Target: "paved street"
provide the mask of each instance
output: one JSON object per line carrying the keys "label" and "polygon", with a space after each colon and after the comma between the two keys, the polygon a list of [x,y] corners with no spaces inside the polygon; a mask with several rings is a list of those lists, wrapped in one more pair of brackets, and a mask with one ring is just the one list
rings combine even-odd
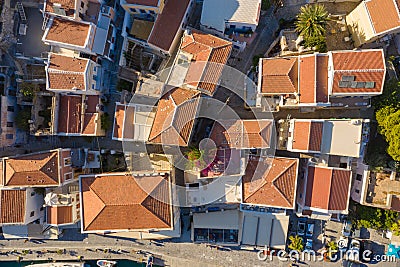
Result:
{"label": "paved street", "polygon": [[[90,235],[82,241],[45,241],[41,244],[35,244],[31,242],[24,243],[22,240],[0,241],[0,252],[11,251],[15,249],[20,253],[25,249],[31,249],[34,253],[26,255],[18,254],[8,255],[1,255],[0,260],[14,260],[20,255],[26,260],[51,258],[68,260],[77,259],[78,256],[85,255],[85,259],[112,258],[124,258],[138,260],[142,257],[134,252],[140,250],[152,253],[157,258],[162,260],[160,263],[171,266],[272,266],[288,266],[288,261],[281,261],[276,258],[272,261],[262,261],[258,260],[256,251],[240,251],[236,250],[228,251],[222,251],[208,248],[205,244],[200,244],[173,242],[164,242],[160,245],[150,244],[149,241],[132,241],[128,240],[111,238],[95,235]],[[341,266],[341,261],[333,263],[320,261],[318,262],[309,262],[298,265],[300,266]],[[390,267],[399,266],[398,263],[382,263],[372,265],[377,267],[381,266]],[[117,253],[106,253],[99,249],[103,250],[107,248],[116,251],[121,250],[125,252]],[[67,252],[66,255],[57,255],[56,250],[65,248]],[[41,252],[43,250],[48,250],[54,252],[49,252],[39,257],[37,251]],[[91,250],[87,250],[88,246]]]}

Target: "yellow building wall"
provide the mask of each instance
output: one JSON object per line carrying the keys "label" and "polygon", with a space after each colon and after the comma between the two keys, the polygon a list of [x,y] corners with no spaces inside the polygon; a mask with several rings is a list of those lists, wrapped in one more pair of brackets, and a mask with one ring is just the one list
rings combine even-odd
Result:
{"label": "yellow building wall", "polygon": [[361,2],[355,9],[346,16],[346,22],[353,39],[355,46],[358,47],[365,43],[374,41],[377,37],[375,34],[366,8],[364,2]]}

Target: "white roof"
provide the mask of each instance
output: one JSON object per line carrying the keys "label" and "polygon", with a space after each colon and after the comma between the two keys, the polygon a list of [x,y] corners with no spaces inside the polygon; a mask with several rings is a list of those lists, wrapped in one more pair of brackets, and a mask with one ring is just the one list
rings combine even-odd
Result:
{"label": "white roof", "polygon": [[215,29],[219,31],[224,32],[225,28],[225,22],[237,22],[258,25],[257,19],[259,16],[261,5],[261,0],[203,0],[203,7],[201,17],[201,24]]}
{"label": "white roof", "polygon": [[213,229],[239,229],[239,225],[240,217],[239,218],[240,210],[225,210],[219,212],[197,213],[193,213],[193,222],[194,228]]}
{"label": "white roof", "polygon": [[192,188],[186,191],[186,197],[188,205],[203,205],[213,203],[240,203],[242,200],[242,182],[240,174],[239,176],[226,176],[218,177],[208,184],[206,185],[200,185],[199,188]]}
{"label": "white roof", "polygon": [[272,248],[279,249],[284,249],[286,244],[286,238],[288,230],[289,220],[289,216],[284,215],[262,214],[254,214],[245,212],[244,214],[242,236],[242,243],[246,245],[259,246],[268,246]]}
{"label": "white roof", "polygon": [[352,120],[330,120],[324,121],[323,127],[323,131],[321,149],[322,154],[338,155],[352,157],[360,157],[363,122],[361,119],[356,119]]}

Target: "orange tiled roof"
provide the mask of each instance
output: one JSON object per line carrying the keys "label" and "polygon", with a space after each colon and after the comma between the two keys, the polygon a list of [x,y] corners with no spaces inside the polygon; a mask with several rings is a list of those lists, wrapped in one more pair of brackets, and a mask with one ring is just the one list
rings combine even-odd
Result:
{"label": "orange tiled roof", "polygon": [[292,148],[297,150],[310,151],[317,151],[317,152],[321,150],[321,146],[323,129],[323,122],[315,121],[303,121],[295,120],[294,122],[293,143]]}
{"label": "orange tiled roof", "polygon": [[134,124],[135,112],[135,108],[136,107],[118,103],[116,106],[114,119],[113,132],[113,137],[116,138],[123,139],[121,138],[132,139],[134,138]]}
{"label": "orange tiled roof", "polygon": [[83,212],[82,225],[84,231],[130,230],[159,229],[168,229],[173,227],[170,201],[171,193],[169,186],[169,180],[168,176],[154,175],[141,177],[123,173],[115,173],[111,175],[106,174],[102,175],[86,177],[81,177],[82,207]]}
{"label": "orange tiled roof", "polygon": [[47,218],[47,223],[53,225],[68,224],[73,223],[72,206],[48,206],[47,208],[46,206]]}
{"label": "orange tiled roof", "polygon": [[185,14],[191,0],[167,0],[161,14],[158,15],[151,33],[147,42],[168,52],[171,48],[175,37],[181,30],[181,24],[184,18]]}
{"label": "orange tiled roof", "polygon": [[290,158],[261,158],[257,157],[248,161],[245,174],[243,177],[243,194],[244,202],[247,203],[263,205],[273,207],[294,208],[298,165],[298,160]]}
{"label": "orange tiled roof", "polygon": [[318,54],[316,58],[316,66],[317,70],[316,77],[316,102],[319,103],[327,103],[328,101],[328,64],[329,56],[325,54]]}
{"label": "orange tiled roof", "polygon": [[368,1],[364,1],[367,8],[375,33],[378,34],[388,31],[392,29],[400,27],[400,23],[399,6],[398,7],[399,2],[394,0],[372,0]]}
{"label": "orange tiled roof", "polygon": [[342,211],[347,209],[347,205],[349,201],[349,195],[351,176],[351,170],[323,167],[313,166],[309,166],[308,169],[307,182],[305,200],[305,206],[312,208],[315,208],[333,211],[334,210]]}
{"label": "orange tiled roof", "polygon": [[210,134],[210,138],[215,142],[217,146],[235,148],[266,148],[270,147],[271,138],[271,134],[273,123],[271,120],[223,120],[218,122],[215,122]]}
{"label": "orange tiled roof", "polygon": [[292,94],[298,91],[297,87],[298,81],[298,61],[297,57],[291,57],[289,58],[284,58],[262,59],[262,68],[261,89],[261,93],[270,94]]}
{"label": "orange tiled roof", "polygon": [[192,55],[192,60],[185,78],[185,83],[203,90],[212,95],[216,91],[222,71],[230,56],[232,48],[232,44],[230,41],[224,40],[215,36],[198,31],[193,30],[191,34],[187,35],[182,38],[181,51]]}
{"label": "orange tiled roof", "polygon": [[[98,134],[99,117],[99,113],[97,112],[96,107],[100,102],[99,96],[73,95],[60,95],[59,98],[57,133],[68,134],[96,135]],[[83,109],[82,103],[84,103],[85,110],[81,110]]]}
{"label": "orange tiled roof", "polygon": [[[362,50],[360,51],[332,51],[333,70],[334,72],[333,85],[332,90],[333,94],[348,93],[378,93],[382,91],[382,86],[384,82],[386,66],[383,54],[383,50]],[[354,82],[374,82],[372,88],[359,87],[361,88],[353,87],[349,82],[347,87],[339,87],[339,81],[343,80],[343,76],[354,76]]]}
{"label": "orange tiled roof", "polygon": [[54,70],[56,70],[66,72],[76,72],[83,73],[89,63],[89,60],[84,58],[79,58],[61,55],[62,54],[51,53],[50,55],[48,68]]}
{"label": "orange tiled roof", "polygon": [[3,159],[4,165],[4,173],[3,182],[5,186],[53,186],[59,184],[59,158],[58,151],[53,151],[51,152],[43,152]]}
{"label": "orange tiled roof", "polygon": [[300,103],[316,103],[316,55],[311,56],[306,56],[300,57],[299,68],[300,68],[299,73],[300,78],[299,81],[299,97]]}
{"label": "orange tiled roof", "polygon": [[90,61],[86,59],[70,57],[52,53],[50,56],[48,66],[46,70],[46,73],[48,81],[48,85],[49,89],[58,90],[56,89],[65,90],[74,90],[72,89],[86,90],[85,75],[85,71]]}
{"label": "orange tiled roof", "polygon": [[0,190],[0,205],[1,213],[0,224],[25,224],[26,199],[26,189],[20,190]]}
{"label": "orange tiled roof", "polygon": [[68,16],[74,16],[75,12],[75,0],[46,0],[45,3],[45,12],[58,14],[55,12],[54,8],[56,5],[61,5],[61,8],[65,11],[65,15]]}
{"label": "orange tiled roof", "polygon": [[193,91],[181,88],[175,88],[163,96],[158,103],[158,106],[150,133],[149,138],[149,142],[183,146],[187,146],[190,138],[195,118],[200,101],[200,97],[196,97],[199,93]]}
{"label": "orange tiled roof", "polygon": [[70,20],[62,19],[58,18],[54,18],[52,23],[45,37],[45,40],[57,42],[77,46],[84,47],[88,38],[90,34],[90,25],[83,23]]}

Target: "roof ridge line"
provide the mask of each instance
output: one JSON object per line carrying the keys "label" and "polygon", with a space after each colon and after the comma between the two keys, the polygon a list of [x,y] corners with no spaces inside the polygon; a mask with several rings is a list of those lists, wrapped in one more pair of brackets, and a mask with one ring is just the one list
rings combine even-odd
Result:
{"label": "roof ridge line", "polygon": [[292,162],[288,167],[289,168],[287,168],[278,175],[272,182],[273,185],[281,195],[287,202],[290,205],[292,205],[292,203],[289,203],[289,201],[285,196],[280,189],[275,183],[281,176],[282,178],[282,175],[292,167],[296,162],[297,161]]}

